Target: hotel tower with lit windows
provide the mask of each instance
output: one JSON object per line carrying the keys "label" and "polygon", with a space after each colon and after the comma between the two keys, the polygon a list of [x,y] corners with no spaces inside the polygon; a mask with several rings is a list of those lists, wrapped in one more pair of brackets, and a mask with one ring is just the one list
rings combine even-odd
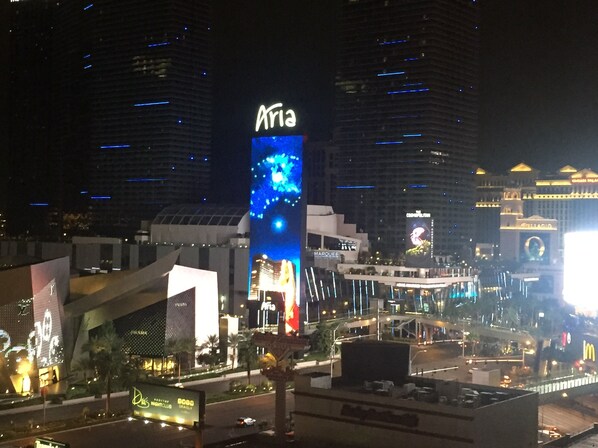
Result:
{"label": "hotel tower with lit windows", "polygon": [[369,232],[372,248],[398,253],[405,250],[405,214],[417,210],[432,214],[435,227],[435,251],[440,254],[452,254],[472,244],[474,224],[474,163],[477,151],[478,110],[478,55],[479,49],[478,4],[470,0],[429,0],[407,1],[369,0],[360,1],[344,0],[341,8],[339,56],[336,81],[336,119],[333,142],[338,147],[337,174],[333,205],[361,230]]}
{"label": "hotel tower with lit windows", "polygon": [[84,2],[61,2],[56,11],[56,66],[60,81],[57,92],[62,107],[58,117],[60,125],[59,151],[65,154],[65,167],[80,173],[85,166],[81,154],[89,154],[89,186],[81,185],[81,194],[89,198],[96,227],[101,230],[118,229],[124,235],[138,229],[140,220],[151,219],[166,206],[179,203],[198,203],[207,200],[211,146],[212,38],[210,0],[135,0],[123,2],[106,0]]}

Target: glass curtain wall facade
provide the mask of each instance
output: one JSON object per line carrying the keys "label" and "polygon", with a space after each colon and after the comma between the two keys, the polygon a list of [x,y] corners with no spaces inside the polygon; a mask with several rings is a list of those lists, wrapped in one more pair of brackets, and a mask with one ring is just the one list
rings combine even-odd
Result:
{"label": "glass curtain wall facade", "polygon": [[418,210],[432,214],[435,222],[435,251],[440,254],[453,253],[471,245],[474,229],[474,182],[473,169],[477,151],[478,107],[478,54],[479,50],[478,9],[476,2],[469,0],[389,0],[344,0],[341,11],[339,55],[336,83],[336,116],[334,143],[338,147],[337,168],[337,183],[333,191],[335,208],[347,216],[348,221],[357,223],[359,230],[369,233],[373,249],[398,253],[405,250],[405,212]]}
{"label": "glass curtain wall facade", "polygon": [[153,218],[163,208],[174,203],[197,203],[207,200],[211,146],[212,41],[210,1],[158,0],[100,0],[92,2],[66,2],[60,5],[60,34],[64,71],[80,85],[85,85],[82,101],[76,89],[65,84],[60,92],[73,107],[66,112],[61,124],[68,129],[88,129],[88,137],[83,144],[71,135],[71,142],[63,142],[64,150],[73,153],[71,143],[87,148],[79,148],[89,155],[89,185],[78,192],[90,201],[95,227],[102,232],[126,235],[139,228],[140,220]]}
{"label": "glass curtain wall facade", "polygon": [[57,206],[60,190],[54,168],[58,165],[51,146],[52,103],[51,99],[52,61],[52,31],[53,19],[56,8],[55,2],[40,0],[24,2],[6,2],[0,14],[6,14],[0,21],[7,21],[8,65],[2,70],[7,70],[8,84],[7,144],[3,148],[2,166],[4,175],[1,196],[6,197],[7,203],[0,205],[8,215],[8,232],[14,236],[42,235],[47,238],[52,237],[47,225],[47,217],[49,209]]}

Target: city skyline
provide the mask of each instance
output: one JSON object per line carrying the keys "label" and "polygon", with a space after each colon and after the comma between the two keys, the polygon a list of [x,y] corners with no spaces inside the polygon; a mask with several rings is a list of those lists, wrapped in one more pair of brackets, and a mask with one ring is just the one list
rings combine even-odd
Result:
{"label": "city skyline", "polygon": [[[485,170],[503,172],[522,161],[538,169],[553,171],[569,163],[579,169],[587,167],[598,169],[598,158],[593,155],[598,142],[598,128],[592,128],[592,113],[598,103],[598,82],[593,75],[598,68],[598,57],[592,49],[598,45],[598,31],[591,22],[598,19],[598,3],[587,1],[567,2],[552,0],[540,3],[532,0],[488,0],[481,2],[480,28],[481,34],[480,65],[480,133],[478,162]],[[253,70],[232,69],[225,80],[220,80],[217,103],[227,99],[237,102],[232,117],[239,117],[241,126],[234,133],[227,133],[229,120],[215,116],[215,149],[228,147],[243,148],[236,162],[230,155],[215,161],[216,167],[234,170],[236,177],[249,185],[249,173],[244,171],[248,164],[252,121],[260,101],[266,101],[285,86],[285,80],[272,76],[265,81],[268,70],[262,61],[269,61],[271,73],[289,75],[286,85],[292,87],[291,97],[305,107],[308,85],[321,94],[308,111],[319,116],[318,127],[310,126],[312,140],[329,140],[332,136],[333,110],[321,107],[333,104],[335,56],[338,8],[331,2],[308,2],[304,10],[295,2],[260,2],[256,9],[239,1],[216,7],[232,18],[227,31],[235,32],[219,45],[234,45],[240,68],[250,59],[259,59]],[[314,18],[308,31],[293,39],[273,38],[266,44],[269,33],[276,29],[282,34],[296,32],[309,17]],[[282,55],[302,72],[301,76],[291,76],[277,56]],[[239,190],[235,187],[222,190],[223,201],[239,197]],[[284,28],[275,20],[275,26],[266,26],[269,17],[286,18],[288,27]],[[241,99],[239,84],[251,95]],[[232,108],[221,104],[216,107],[228,110]],[[312,72],[314,65],[320,70],[316,75]],[[320,53],[310,52],[315,46]],[[273,49],[269,59],[266,52]]]}
{"label": "city skyline", "polygon": [[[479,164],[486,170],[502,172],[522,161],[538,169],[553,170],[568,163],[580,169],[598,167],[593,148],[598,138],[591,122],[598,89],[593,74],[598,64],[592,49],[598,41],[598,34],[590,25],[598,15],[598,4],[582,0],[573,5],[560,1],[543,2],[540,9],[535,1],[481,1],[481,55]],[[240,1],[215,4],[214,124],[213,129],[212,187],[209,202],[248,202],[250,139],[258,104],[282,97],[303,112],[299,119],[304,123],[312,141],[329,141],[332,133],[338,2],[277,2],[269,0],[250,5]],[[3,145],[2,160],[6,155],[7,123],[8,111],[0,109],[3,118],[0,141]],[[5,77],[0,74],[4,95],[8,94]],[[5,26],[3,36],[8,37],[6,14],[2,14]],[[237,179],[231,186],[230,178]]]}

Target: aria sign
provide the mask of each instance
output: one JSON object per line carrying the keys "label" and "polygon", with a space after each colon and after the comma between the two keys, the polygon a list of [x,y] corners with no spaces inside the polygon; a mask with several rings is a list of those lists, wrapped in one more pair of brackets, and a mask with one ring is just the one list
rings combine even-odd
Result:
{"label": "aria sign", "polygon": [[263,127],[264,130],[268,130],[275,127],[280,127],[282,128],[287,127],[292,128],[296,126],[296,117],[295,112],[291,109],[283,110],[283,103],[276,103],[268,107],[262,105],[259,107],[256,121],[255,130],[257,132]]}

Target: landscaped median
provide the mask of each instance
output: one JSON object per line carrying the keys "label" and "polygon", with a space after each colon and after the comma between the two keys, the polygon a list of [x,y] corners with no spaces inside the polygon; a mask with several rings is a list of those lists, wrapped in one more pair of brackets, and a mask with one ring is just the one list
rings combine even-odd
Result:
{"label": "landscaped median", "polygon": [[[130,415],[130,409],[115,409],[107,416],[104,411],[92,412],[89,407],[84,407],[79,416],[58,421],[48,421],[45,425],[31,420],[26,424],[15,425],[9,417],[2,418],[0,424],[0,442],[10,440],[42,435],[70,429],[74,429],[124,419]],[[239,380],[230,380],[229,385],[229,390],[224,392],[208,394],[206,400],[208,404],[269,393],[273,392],[273,384],[267,380],[258,385],[248,384]],[[47,396],[46,403],[59,404],[66,406],[73,400],[86,397],[91,397],[97,395],[86,389],[72,385],[65,395]],[[16,399],[6,404],[0,405],[0,409],[5,409],[19,407],[38,406],[43,404],[42,397],[34,397],[27,399]],[[287,388],[293,388],[292,383],[288,383]]]}

